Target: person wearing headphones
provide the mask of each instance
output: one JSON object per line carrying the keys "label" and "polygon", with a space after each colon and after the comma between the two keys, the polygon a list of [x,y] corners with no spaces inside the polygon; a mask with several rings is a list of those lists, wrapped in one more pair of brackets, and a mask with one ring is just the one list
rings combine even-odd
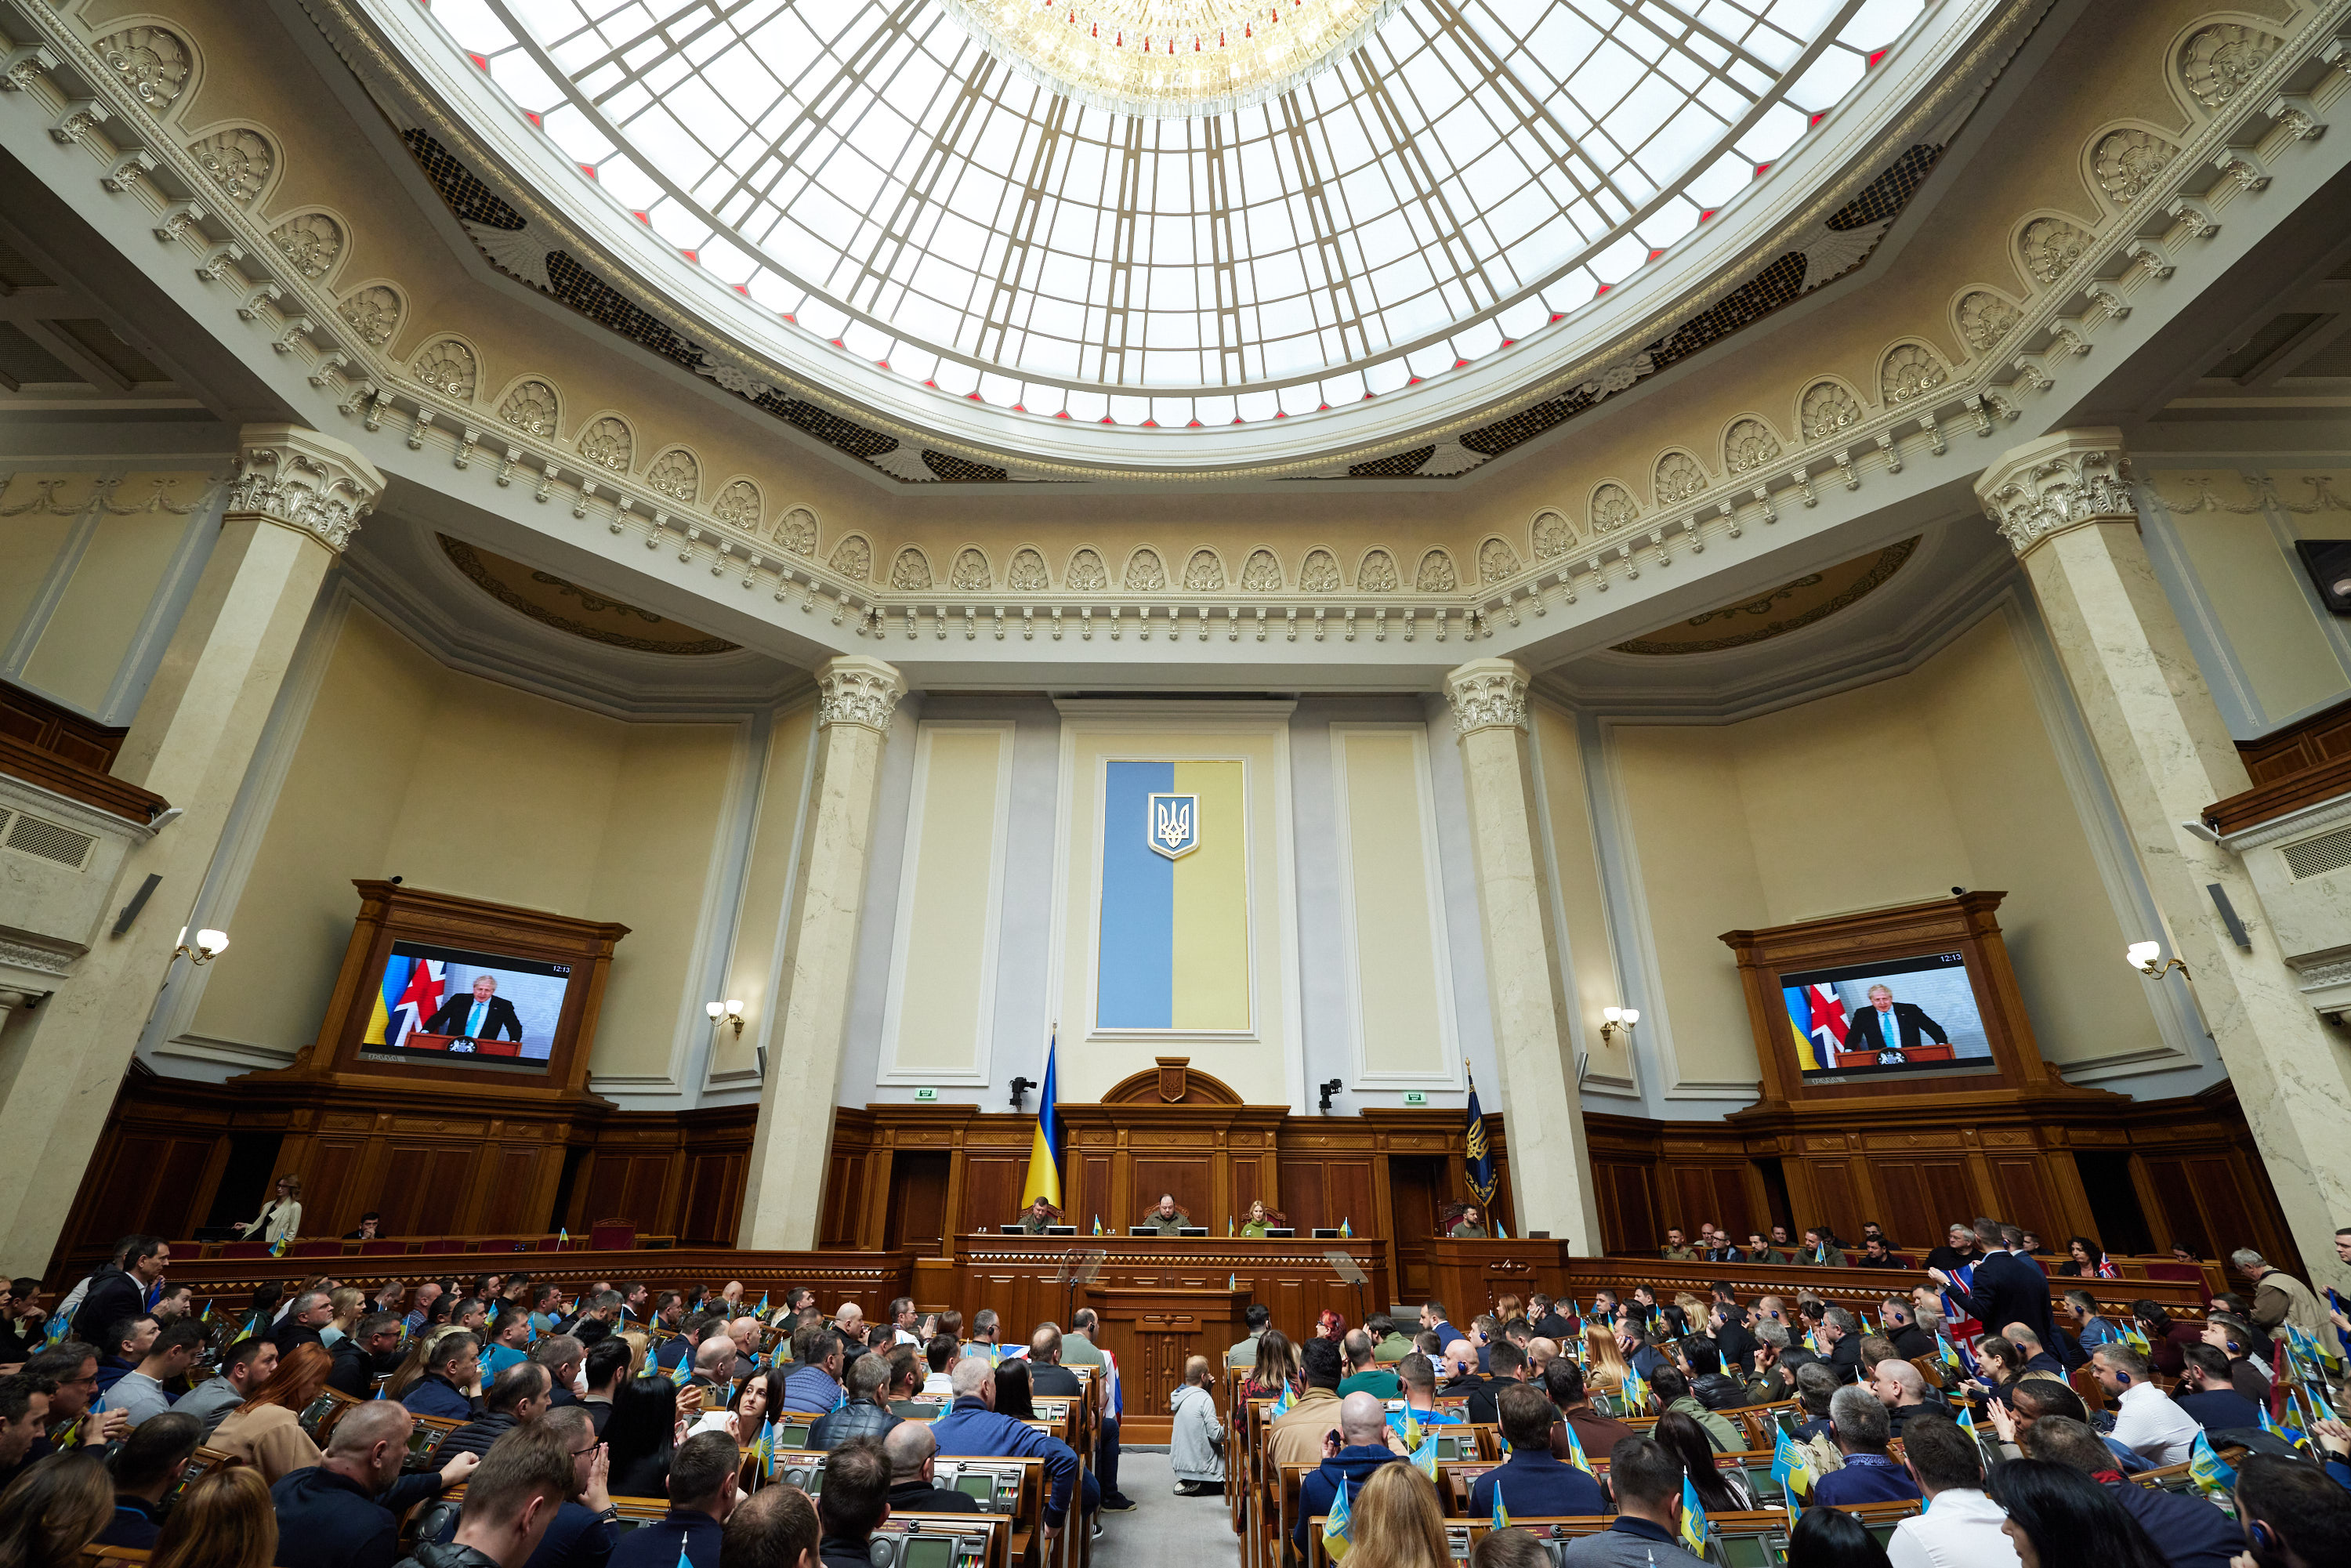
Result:
{"label": "person wearing headphones", "polygon": [[2159,1467],[2186,1462],[2200,1427],[2154,1383],[2147,1360],[2127,1344],[2109,1343],[2096,1347],[2090,1363],[2106,1393],[2118,1396],[2119,1407],[2113,1432],[2114,1438]]}

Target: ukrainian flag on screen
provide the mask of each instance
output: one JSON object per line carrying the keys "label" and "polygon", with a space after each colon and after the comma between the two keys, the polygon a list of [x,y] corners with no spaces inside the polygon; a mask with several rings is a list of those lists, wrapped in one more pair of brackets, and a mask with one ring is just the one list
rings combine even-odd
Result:
{"label": "ukrainian flag on screen", "polygon": [[[1105,766],[1097,1014],[1098,1028],[1243,1031],[1251,1028],[1243,765],[1238,761],[1110,761]],[[1196,796],[1194,845],[1174,859],[1153,850],[1153,795]]]}
{"label": "ukrainian flag on screen", "polygon": [[389,1034],[391,1025],[418,960],[394,955],[389,958],[371,1003],[370,1019],[362,1037],[361,1044],[382,1045],[392,1042]]}
{"label": "ukrainian flag on screen", "polygon": [[1790,1017],[1795,1051],[1801,1068],[1805,1071],[1816,1071],[1823,1064],[1819,1061],[1813,1032],[1812,1003],[1804,987],[1782,987],[1783,996]]}

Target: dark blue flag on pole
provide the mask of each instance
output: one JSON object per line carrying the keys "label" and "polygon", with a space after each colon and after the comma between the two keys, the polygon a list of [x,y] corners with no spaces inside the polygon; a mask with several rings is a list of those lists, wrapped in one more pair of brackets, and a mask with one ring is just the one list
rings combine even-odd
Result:
{"label": "dark blue flag on pole", "polygon": [[1490,1147],[1472,1075],[1466,1109],[1465,1148],[1468,1185],[1481,1205],[1490,1207],[1494,1200],[1497,1184]]}

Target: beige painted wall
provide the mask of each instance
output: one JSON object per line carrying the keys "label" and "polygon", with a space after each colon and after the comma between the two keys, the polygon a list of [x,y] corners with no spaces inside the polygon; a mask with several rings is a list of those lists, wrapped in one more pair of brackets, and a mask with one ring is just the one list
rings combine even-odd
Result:
{"label": "beige painted wall", "polygon": [[1340,816],[1340,849],[1348,887],[1363,1079],[1366,1085],[1459,1087],[1462,1079],[1455,1039],[1449,945],[1439,906],[1426,727],[1417,725],[1332,725],[1331,731]]}
{"label": "beige painted wall", "polygon": [[887,1014],[880,1063],[883,1080],[918,1078],[926,1082],[982,1083],[988,1082],[986,1054],[993,1022],[994,975],[1014,735],[1012,721],[924,721],[917,733],[914,785],[908,809]]}
{"label": "beige painted wall", "polygon": [[1914,674],[1727,727],[1609,726],[1607,745],[1624,797],[1681,1084],[1754,1081],[1752,1033],[1736,971],[1720,933],[1947,895],[1951,885],[2008,890],[2000,917],[2043,1054],[2054,1063],[2084,1063],[2155,1046],[2158,1029],[2138,982],[2116,957],[2140,933],[2125,931],[2109,901],[2005,616],[1991,614]]}
{"label": "beige painted wall", "polygon": [[401,874],[410,885],[631,925],[616,954],[591,1061],[596,1074],[639,1078],[670,1073],[681,1008],[704,1000],[689,970],[740,731],[738,725],[628,725],[447,669],[359,605],[349,608],[237,905],[221,915],[236,940],[211,970],[193,1033],[289,1051],[316,1038],[357,908],[351,879]]}

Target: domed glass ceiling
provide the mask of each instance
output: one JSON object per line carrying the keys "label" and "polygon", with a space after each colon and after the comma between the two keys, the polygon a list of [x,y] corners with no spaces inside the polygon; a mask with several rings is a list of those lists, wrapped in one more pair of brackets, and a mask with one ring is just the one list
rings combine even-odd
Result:
{"label": "domed glass ceiling", "polygon": [[1219,424],[1350,404],[1489,354],[1583,307],[1699,225],[1788,149],[1921,13],[1921,0],[434,0],[431,14],[562,151],[659,235],[759,305],[914,382],[1031,414],[1131,424]]}

